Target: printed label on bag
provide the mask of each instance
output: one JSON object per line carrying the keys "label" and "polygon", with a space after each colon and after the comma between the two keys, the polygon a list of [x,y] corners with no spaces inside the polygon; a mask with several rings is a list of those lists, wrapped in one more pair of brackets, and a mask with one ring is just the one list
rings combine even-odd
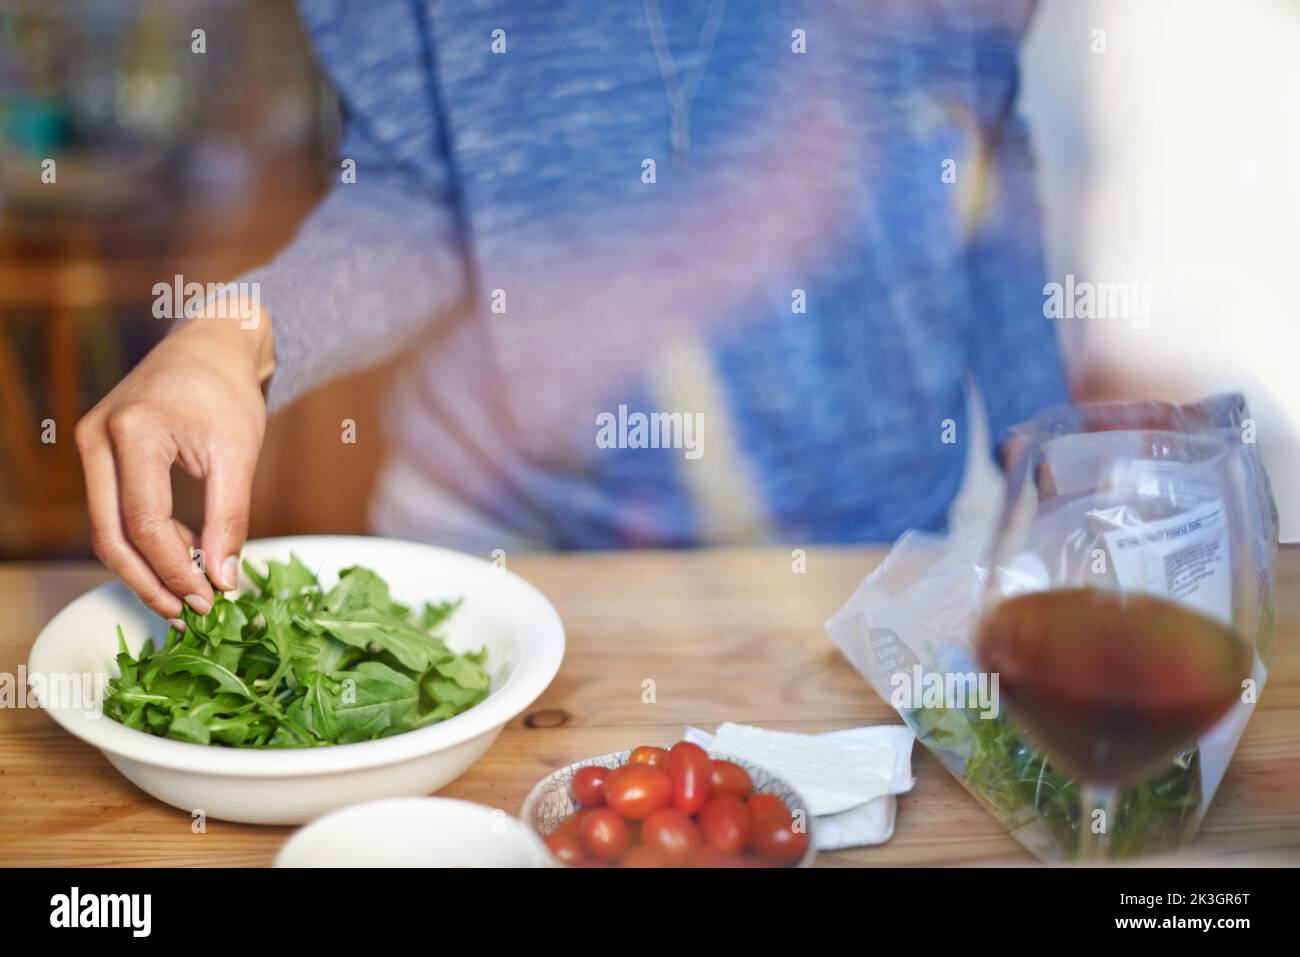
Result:
{"label": "printed label on bag", "polygon": [[1120,588],[1148,592],[1196,609],[1221,621],[1231,623],[1231,583],[1228,532],[1223,500],[1216,500],[1194,510],[1168,518],[1112,530],[1104,533]]}

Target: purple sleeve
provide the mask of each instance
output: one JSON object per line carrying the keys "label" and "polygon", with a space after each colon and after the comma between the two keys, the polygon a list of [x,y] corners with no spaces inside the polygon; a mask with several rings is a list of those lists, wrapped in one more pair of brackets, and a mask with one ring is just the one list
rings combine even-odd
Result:
{"label": "purple sleeve", "polygon": [[[455,306],[467,291],[465,264],[431,72],[430,39],[412,4],[393,0],[312,0],[301,7],[319,59],[339,93],[346,128],[333,190],[302,225],[293,241],[268,265],[241,278],[260,283],[259,293],[273,324],[276,367],[268,386],[268,411],[274,412],[323,381],[372,365],[400,352]],[[350,159],[355,165],[355,182],[344,181],[342,164]]]}

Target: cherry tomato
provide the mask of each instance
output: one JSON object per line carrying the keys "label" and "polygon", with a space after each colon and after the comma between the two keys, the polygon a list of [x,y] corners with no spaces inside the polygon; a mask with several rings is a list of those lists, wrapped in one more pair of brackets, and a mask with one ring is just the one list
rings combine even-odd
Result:
{"label": "cherry tomato", "polygon": [[752,794],[746,802],[746,807],[752,824],[763,818],[772,817],[782,820],[789,820],[792,816],[781,798],[774,794]]}
{"label": "cherry tomato", "polygon": [[579,832],[581,823],[584,817],[590,813],[590,809],[584,808],[580,808],[561,821],[553,833],[565,833],[577,836]]}
{"label": "cherry tomato", "polygon": [[711,797],[700,810],[698,817],[698,826],[706,842],[715,848],[729,854],[740,854],[746,847],[750,830],[750,820],[744,804],[733,795],[722,794]]}
{"label": "cherry tomato", "polygon": [[691,850],[686,862],[690,868],[742,868],[763,867],[767,866],[757,856],[749,854],[740,855],[725,853],[707,843],[702,843]]}
{"label": "cherry tomato", "polygon": [[616,863],[627,850],[629,841],[627,823],[620,814],[608,808],[598,808],[592,810],[581,822],[579,836],[582,848],[591,858],[608,863]]}
{"label": "cherry tomato", "polygon": [[802,858],[808,847],[808,837],[805,831],[795,831],[793,820],[782,820],[772,815],[755,821],[751,827],[750,845],[764,861],[774,865],[783,866],[794,864]]}
{"label": "cherry tomato", "polygon": [[622,858],[619,866],[625,868],[664,868],[672,866],[672,861],[660,848],[643,845],[633,845]]}
{"label": "cherry tomato", "polygon": [[581,843],[575,834],[563,832],[558,829],[546,837],[545,842],[553,855],[563,863],[571,865],[576,864],[584,859],[585,855]]}
{"label": "cherry tomato", "polygon": [[649,816],[642,825],[642,838],[645,846],[658,849],[672,861],[683,862],[692,850],[702,842],[698,828],[689,816],[674,808],[664,808]]}
{"label": "cherry tomato", "polygon": [[721,760],[712,760],[711,765],[711,791],[713,795],[724,794],[732,795],[739,799],[743,800],[749,796],[753,788],[752,782],[747,772],[740,766],[731,761]]}
{"label": "cherry tomato", "polygon": [[686,860],[687,865],[692,868],[724,868],[734,866],[739,859],[736,855],[728,854],[721,851],[707,843],[703,843],[691,849]]}
{"label": "cherry tomato", "polygon": [[633,765],[629,764],[613,769],[605,779],[604,794],[607,805],[625,817],[635,820],[641,820],[672,803],[673,786],[670,777],[664,770],[642,764]]}
{"label": "cherry tomato", "polygon": [[707,752],[700,746],[694,743],[682,740],[676,743],[669,750],[670,757],[674,751],[679,755],[684,754],[691,754],[707,756]]}
{"label": "cherry tomato", "polygon": [[693,814],[699,811],[709,796],[711,772],[711,762],[706,752],[697,745],[687,742],[679,742],[670,750],[666,767],[672,783],[672,803],[676,809],[686,814]]}
{"label": "cherry tomato", "polygon": [[605,804],[604,785],[610,769],[598,766],[590,766],[579,769],[574,775],[571,782],[571,788],[574,799],[585,807],[594,807]]}
{"label": "cherry tomato", "polygon": [[629,764],[644,764],[654,767],[665,767],[669,753],[665,748],[650,746],[639,746],[632,751],[629,758]]}

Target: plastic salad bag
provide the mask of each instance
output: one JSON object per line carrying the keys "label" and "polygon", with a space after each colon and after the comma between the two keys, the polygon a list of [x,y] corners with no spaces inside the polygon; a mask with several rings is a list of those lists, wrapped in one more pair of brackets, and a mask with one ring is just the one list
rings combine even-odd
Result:
{"label": "plastic salad bag", "polygon": [[[1172,851],[1192,838],[1214,796],[1267,676],[1273,645],[1273,577],[1278,529],[1276,509],[1244,398],[1233,393],[1189,405],[1147,402],[1060,406],[1013,430],[1025,441],[1037,443],[1045,467],[1050,508],[1039,507],[1031,545],[995,571],[1045,589],[1049,570],[1071,562],[1094,561],[1106,587],[1153,594],[1229,623],[1254,647],[1251,689],[1191,747],[1160,771],[1120,790],[1105,854],[1119,858]],[[995,688],[974,662],[972,644],[989,576],[990,537],[958,531],[946,538],[919,532],[905,532],[883,562],[826,624],[828,635],[882,698],[893,705],[918,738],[1023,845],[1045,861],[1070,860],[1079,844],[1080,786],[1029,743],[995,706]],[[1188,453],[1199,444],[1213,449],[1215,469],[1203,468],[1203,455]]]}

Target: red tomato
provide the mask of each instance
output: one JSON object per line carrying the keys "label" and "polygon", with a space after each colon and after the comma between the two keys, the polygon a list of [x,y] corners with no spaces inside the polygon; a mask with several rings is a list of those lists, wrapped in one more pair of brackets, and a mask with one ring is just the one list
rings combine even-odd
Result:
{"label": "red tomato", "polygon": [[669,755],[676,751],[679,755],[688,753],[693,754],[707,756],[707,752],[700,746],[694,743],[685,741],[679,741],[669,749]]}
{"label": "red tomato", "polygon": [[571,782],[571,788],[574,799],[585,807],[595,807],[605,804],[604,783],[610,769],[598,766],[590,766],[579,769],[574,775]]}
{"label": "red tomato", "polygon": [[585,855],[581,844],[577,836],[573,834],[557,830],[546,837],[545,842],[553,855],[563,863],[573,865],[584,859]]}
{"label": "red tomato", "polygon": [[754,822],[751,828],[750,845],[764,861],[774,865],[783,866],[794,864],[802,858],[808,847],[808,837],[805,831],[796,831],[792,820],[782,820],[772,815]]}
{"label": "red tomato", "polygon": [[629,758],[629,764],[644,764],[654,767],[665,767],[669,753],[665,748],[650,746],[639,746],[632,751]]}
{"label": "red tomato", "polygon": [[642,838],[645,846],[658,849],[674,862],[683,862],[691,851],[701,843],[701,837],[698,829],[689,816],[674,808],[666,808],[656,812],[646,819],[642,826]]}
{"label": "red tomato", "polygon": [[723,794],[729,794],[743,800],[749,796],[753,788],[752,782],[747,772],[740,766],[731,761],[721,760],[712,760],[711,765],[711,791],[714,795]]}
{"label": "red tomato", "polygon": [[674,807],[686,814],[693,814],[699,811],[709,796],[711,772],[711,762],[706,752],[697,745],[687,742],[679,742],[670,750],[666,767],[672,783],[672,802]]}
{"label": "red tomato", "polygon": [[641,764],[633,765],[629,764],[613,769],[605,779],[604,794],[607,805],[624,816],[634,820],[643,820],[655,812],[669,805],[672,799],[673,787],[669,775],[661,769]]}
{"label": "red tomato", "polygon": [[725,853],[707,843],[703,843],[690,850],[686,863],[690,868],[725,868],[735,866],[739,858],[734,855]]}
{"label": "red tomato", "polygon": [[583,850],[593,858],[606,863],[616,863],[628,849],[629,838],[627,824],[621,815],[608,808],[598,808],[593,810],[581,821],[579,837]]}
{"label": "red tomato", "polygon": [[622,858],[619,866],[625,868],[664,868],[673,866],[671,860],[660,848],[643,845],[633,845]]}
{"label": "red tomato", "polygon": [[706,842],[715,848],[729,854],[740,854],[746,847],[750,830],[749,816],[743,803],[737,798],[728,794],[721,794],[710,798],[701,809],[698,816],[698,826]]}
{"label": "red tomato", "polygon": [[763,818],[772,817],[782,820],[789,820],[791,816],[789,810],[780,797],[772,794],[765,794],[761,793],[752,795],[746,802],[746,807],[752,824]]}
{"label": "red tomato", "polygon": [[739,855],[725,853],[707,843],[703,843],[692,849],[687,859],[687,865],[692,868],[743,868],[762,867],[767,866],[757,857],[750,854]]}
{"label": "red tomato", "polygon": [[579,832],[581,822],[586,815],[590,813],[590,809],[580,808],[561,821],[553,833],[564,833],[576,836]]}

